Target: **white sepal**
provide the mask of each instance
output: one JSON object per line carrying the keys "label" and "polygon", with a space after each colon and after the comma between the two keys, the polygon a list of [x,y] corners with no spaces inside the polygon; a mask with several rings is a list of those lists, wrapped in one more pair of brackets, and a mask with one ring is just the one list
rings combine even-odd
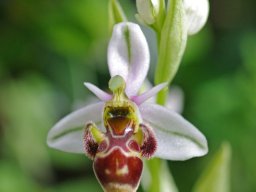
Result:
{"label": "white sepal", "polygon": [[62,119],[49,131],[47,139],[47,144],[51,147],[62,151],[76,153],[84,153],[83,144],[83,133],[85,125],[89,122],[93,122],[98,126],[102,125],[102,121],[103,117],[102,116],[104,104],[103,102],[98,102],[100,103],[92,104],[90,105],[73,112]]}
{"label": "white sepal", "polygon": [[138,25],[133,23],[128,22],[125,22],[115,25],[111,39],[109,43],[108,50],[108,63],[111,77],[118,75],[122,76],[126,83],[126,93],[128,97],[136,95],[144,80],[147,74],[149,66],[149,51],[147,43],[143,33]]}
{"label": "white sepal", "polygon": [[155,156],[163,159],[174,160],[186,160],[195,157],[205,155],[208,151],[207,141],[204,135],[190,123],[177,113],[173,111],[163,107],[159,105],[153,104],[145,103],[140,106],[140,109],[144,122],[149,123],[155,132],[158,144],[157,150]]}

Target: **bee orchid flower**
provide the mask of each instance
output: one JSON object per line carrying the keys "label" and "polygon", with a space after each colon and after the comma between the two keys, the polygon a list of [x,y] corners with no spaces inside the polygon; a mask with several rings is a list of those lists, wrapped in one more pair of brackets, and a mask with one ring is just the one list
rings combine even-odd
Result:
{"label": "bee orchid flower", "polygon": [[96,176],[105,192],[116,191],[136,192],[139,183],[143,167],[143,158],[157,157],[170,160],[185,160],[193,157],[205,155],[208,150],[206,139],[203,134],[190,123],[177,113],[162,106],[156,104],[144,102],[166,86],[166,83],[160,84],[145,92],[139,95],[138,92],[146,77],[149,66],[149,49],[145,38],[139,26],[130,22],[126,22],[115,25],[108,49],[108,62],[111,78],[109,82],[109,88],[112,93],[110,94],[103,91],[91,83],[85,83],[85,86],[97,96],[101,100],[97,103],[91,104],[71,113],[59,121],[49,132],[47,142],[49,146],[66,152],[80,153],[84,153],[93,160],[93,168]]}

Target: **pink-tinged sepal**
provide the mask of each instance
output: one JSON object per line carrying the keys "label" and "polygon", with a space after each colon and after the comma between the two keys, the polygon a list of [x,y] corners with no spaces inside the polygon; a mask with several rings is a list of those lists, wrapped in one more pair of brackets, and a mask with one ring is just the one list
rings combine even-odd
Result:
{"label": "pink-tinged sepal", "polygon": [[142,156],[148,159],[152,157],[156,151],[157,147],[157,141],[154,133],[152,129],[146,125],[144,124],[140,124],[140,128],[142,129],[143,135],[143,142],[141,148],[141,152]]}
{"label": "pink-tinged sepal", "polygon": [[139,26],[133,23],[128,22],[124,22],[117,25],[113,28],[113,32],[108,48],[108,63],[111,77],[119,75],[125,79],[126,85],[125,93],[126,93],[128,97],[133,96],[137,94],[147,74],[149,67],[149,62],[150,58],[148,45],[145,37]]}
{"label": "pink-tinged sepal", "polygon": [[84,84],[91,92],[95,94],[95,96],[97,96],[100,100],[104,101],[108,101],[108,100],[112,99],[112,95],[109,94],[100,89],[96,86],[90,83],[86,82]]}
{"label": "pink-tinged sepal", "polygon": [[105,192],[134,192],[137,190],[140,180],[142,172],[143,166],[143,162],[138,156],[123,152],[120,147],[114,147],[107,155],[97,154],[94,160],[93,166],[95,174],[97,177]]}

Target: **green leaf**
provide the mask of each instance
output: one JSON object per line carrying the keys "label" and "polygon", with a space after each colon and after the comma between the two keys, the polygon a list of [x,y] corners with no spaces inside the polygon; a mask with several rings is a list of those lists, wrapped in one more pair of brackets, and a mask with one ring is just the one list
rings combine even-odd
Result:
{"label": "green leaf", "polygon": [[118,23],[122,22],[127,21],[125,14],[119,2],[117,1],[119,0],[109,0],[109,25],[110,35],[112,32],[113,26]]}
{"label": "green leaf", "polygon": [[229,144],[227,143],[223,143],[221,147],[217,153],[215,155],[212,160],[207,167],[200,177],[194,188],[193,192],[206,192],[204,191],[211,192],[229,192],[230,190],[230,166],[231,152],[231,148]]}
{"label": "green leaf", "polygon": [[[161,33],[158,33],[158,37],[159,45],[158,49],[159,53],[158,63],[156,68],[155,77],[155,83],[158,84],[164,82],[170,83],[173,79],[178,69],[186,46],[187,36],[187,30],[185,22],[185,13],[182,0],[170,0],[169,3],[166,17],[162,28]],[[157,103],[164,103],[166,98],[163,97],[163,95],[166,95],[166,90],[163,90],[158,96]],[[161,102],[158,100],[162,100]]]}

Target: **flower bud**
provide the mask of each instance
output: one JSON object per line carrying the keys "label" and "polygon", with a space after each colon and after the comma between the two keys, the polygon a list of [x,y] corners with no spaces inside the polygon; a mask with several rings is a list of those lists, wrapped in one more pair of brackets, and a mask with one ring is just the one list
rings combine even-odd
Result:
{"label": "flower bud", "polygon": [[150,25],[155,23],[158,15],[159,13],[159,0],[136,0],[136,4],[139,16],[143,21],[146,24]]}
{"label": "flower bud", "polygon": [[185,12],[186,14],[186,21],[188,29],[188,35],[192,35],[195,34],[200,31],[205,24],[208,17],[209,11],[209,4],[208,0],[183,0]]}
{"label": "flower bud", "polygon": [[112,34],[112,30],[115,24],[123,22],[127,20],[126,17],[126,16],[118,0],[110,0],[109,3],[109,25],[110,31]]}

